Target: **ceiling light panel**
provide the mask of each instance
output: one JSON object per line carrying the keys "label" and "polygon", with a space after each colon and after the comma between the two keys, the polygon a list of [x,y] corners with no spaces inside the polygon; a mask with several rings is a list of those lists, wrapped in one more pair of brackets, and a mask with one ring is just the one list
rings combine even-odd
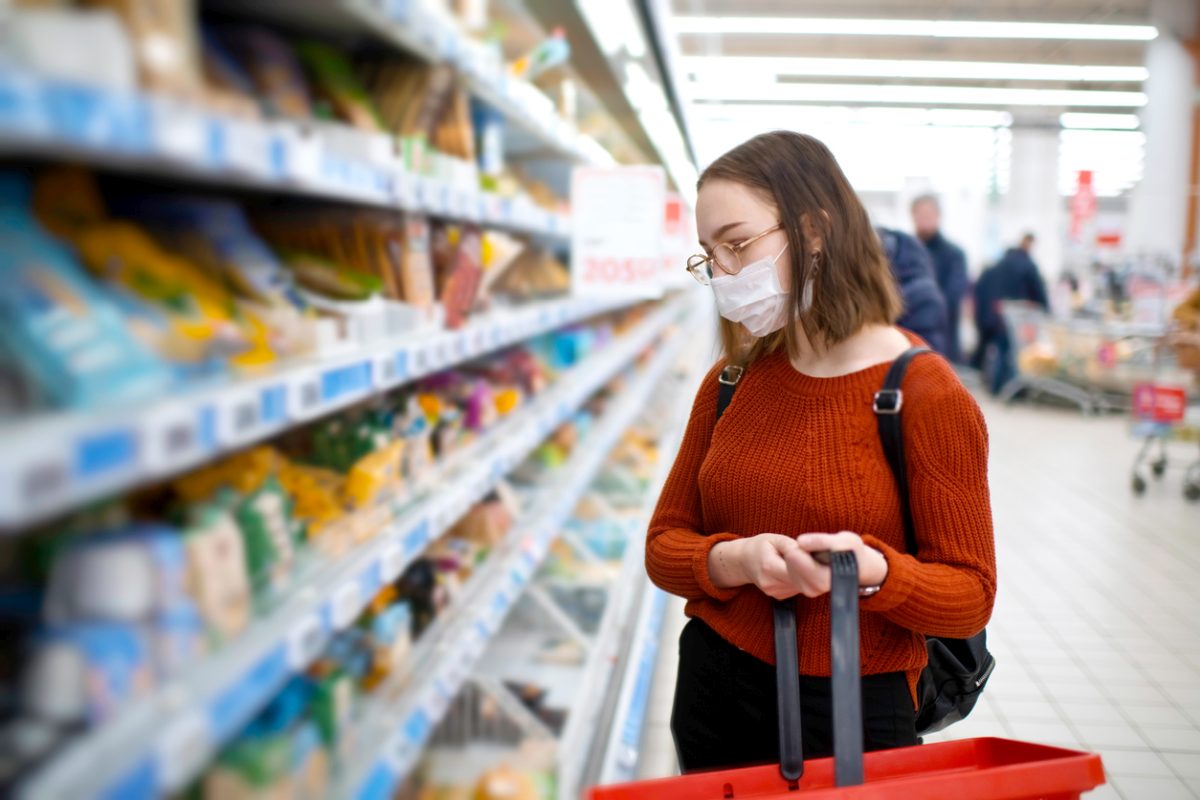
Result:
{"label": "ceiling light panel", "polygon": [[914,60],[782,57],[691,56],[680,59],[684,70],[702,78],[738,75],[751,79],[775,76],[872,77],[938,79],[1091,82],[1144,82],[1148,75],[1147,68],[1140,66],[1122,66]]}
{"label": "ceiling light panel", "polygon": [[1029,22],[818,18],[786,17],[681,16],[672,18],[673,32],[680,34],[839,35],[945,38],[1039,39],[1097,41],[1149,41],[1157,37],[1157,28],[1147,25],[1121,25]]}
{"label": "ceiling light panel", "polygon": [[909,105],[1024,106],[1137,108],[1146,105],[1147,97],[1143,92],[1095,91],[1048,89],[897,85],[746,82],[733,80],[704,80],[690,83],[691,98],[698,101],[717,101],[823,103],[875,103]]}

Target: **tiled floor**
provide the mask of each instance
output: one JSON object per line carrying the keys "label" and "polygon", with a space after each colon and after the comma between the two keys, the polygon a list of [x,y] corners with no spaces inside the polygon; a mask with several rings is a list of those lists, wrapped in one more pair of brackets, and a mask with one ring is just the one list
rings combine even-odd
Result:
{"label": "tiled floor", "polygon": [[[1088,797],[1133,800],[1200,798],[1200,506],[1183,500],[1179,472],[1171,472],[1139,499],[1129,491],[1129,469],[1136,447],[1122,418],[1084,418],[1074,412],[985,404],[992,442],[991,474],[1001,587],[988,637],[999,664],[982,701],[970,719],[946,731],[945,737],[997,735],[1090,749],[1102,753],[1110,782]],[[668,624],[647,727],[642,767],[645,776],[670,774],[674,768],[668,727],[678,621]],[[1182,458],[1196,458],[1195,445],[1175,451]]]}

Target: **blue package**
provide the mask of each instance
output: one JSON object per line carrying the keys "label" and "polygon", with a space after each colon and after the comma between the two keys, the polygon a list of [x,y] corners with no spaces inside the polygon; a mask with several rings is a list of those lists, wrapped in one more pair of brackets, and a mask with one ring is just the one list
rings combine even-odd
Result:
{"label": "blue package", "polygon": [[63,246],[44,233],[29,211],[31,188],[27,177],[17,173],[0,173],[0,234],[6,245],[0,249],[0,316],[5,322],[0,328],[0,346],[27,377],[48,405],[67,408],[93,408],[125,405],[163,394],[172,386],[172,372],[130,334],[119,311]]}
{"label": "blue package", "polygon": [[40,644],[44,646],[65,645],[77,651],[81,658],[84,671],[79,677],[83,682],[87,705],[86,715],[91,724],[98,724],[110,718],[122,708],[153,688],[153,675],[150,655],[145,639],[135,627],[118,623],[96,623],[74,624],[48,630]]}

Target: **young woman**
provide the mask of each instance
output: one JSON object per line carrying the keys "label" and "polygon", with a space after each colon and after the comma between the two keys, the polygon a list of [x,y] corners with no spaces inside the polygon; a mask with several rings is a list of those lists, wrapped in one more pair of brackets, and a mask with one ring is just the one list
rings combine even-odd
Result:
{"label": "young woman", "polygon": [[[995,593],[995,563],[987,474],[987,432],[979,408],[946,362],[930,353],[913,360],[904,383],[902,420],[919,559],[906,554],[897,489],[880,443],[872,403],[892,360],[920,341],[892,325],[901,309],[896,287],[867,214],[829,150],[810,136],[776,131],[756,137],[720,157],[700,176],[696,218],[703,254],[689,259],[688,270],[715,293],[725,354],[700,386],[680,450],[649,527],[646,566],[655,584],[687,600],[672,726],[682,770],[691,771],[779,760],[771,599],[795,598],[802,701],[803,741],[806,757],[832,754],[829,633],[830,572],[812,554],[832,550],[853,550],[860,568],[861,658],[866,749],[915,745],[915,684],[926,661],[924,634],[967,638],[985,627]],[[735,396],[717,424],[718,376],[726,366],[744,368]]]}

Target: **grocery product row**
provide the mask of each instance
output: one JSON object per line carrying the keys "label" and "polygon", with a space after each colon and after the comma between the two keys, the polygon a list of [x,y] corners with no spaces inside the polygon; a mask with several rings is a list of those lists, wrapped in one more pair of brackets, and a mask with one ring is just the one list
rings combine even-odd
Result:
{"label": "grocery product row", "polygon": [[[647,687],[642,644],[658,636],[645,622],[663,611],[654,593],[641,591],[642,534],[682,433],[678,415],[670,413],[694,393],[700,359],[695,338],[659,358],[674,365],[649,396],[640,398],[642,409],[608,455],[601,451],[580,471],[578,485],[565,496],[555,494],[551,502],[568,511],[545,529],[528,578],[515,592],[511,582],[478,594],[479,621],[503,618],[503,623],[484,622],[480,630],[493,628],[480,653],[452,651],[433,665],[441,691],[429,704],[377,710],[378,732],[392,735],[365,777],[352,771],[338,796],[421,798],[490,797],[573,798],[598,779],[597,768],[606,762],[636,760],[637,741],[630,749],[621,740],[638,736]],[[613,721],[626,727],[625,737],[609,735]]]}
{"label": "grocery product row", "polygon": [[[24,777],[27,796],[50,797],[135,793],[139,797],[181,787],[258,712],[288,679],[317,659],[336,632],[348,630],[365,610],[381,611],[377,594],[421,563],[423,554],[508,475],[532,480],[565,456],[542,441],[578,414],[596,391],[625,371],[689,306],[677,299],[660,308],[639,308],[562,330],[457,369],[440,373],[157,486],[79,512],[35,535],[7,541],[7,577],[25,613],[14,616],[4,640],[22,674],[4,676],[18,700],[4,733],[12,746],[7,778]],[[618,395],[626,421],[649,392],[650,371],[639,390]],[[560,431],[554,440],[568,446],[570,434]]]}
{"label": "grocery product row", "polygon": [[0,288],[7,324],[0,333],[4,379],[0,394],[9,459],[0,472],[0,524],[9,527],[198,463],[394,386],[542,332],[632,302],[624,298],[568,298],[569,271],[551,250],[479,226],[432,221],[425,216],[338,206],[265,202],[169,190],[59,166],[32,173],[11,171],[0,174],[0,221],[7,245],[1,257],[8,278]]}
{"label": "grocery product row", "polygon": [[[6,15],[6,34],[0,45],[0,151],[11,156],[74,157],[102,166],[162,176],[395,207],[551,237],[567,235],[566,181],[557,176],[552,189],[515,155],[548,149],[566,163],[614,163],[602,147],[573,129],[571,108],[561,108],[525,78],[532,71],[559,67],[570,53],[564,40],[552,38],[528,58],[507,65],[497,45],[459,32],[460,24],[418,3],[393,4],[385,10],[359,2],[274,4],[285,23],[282,29],[246,15],[269,16],[270,6],[164,1],[145,3],[90,0],[51,8],[15,8]],[[377,45],[352,52],[326,41],[331,32],[367,37]],[[302,7],[322,18],[302,25]],[[432,52],[420,44],[431,37],[441,44]]]}

